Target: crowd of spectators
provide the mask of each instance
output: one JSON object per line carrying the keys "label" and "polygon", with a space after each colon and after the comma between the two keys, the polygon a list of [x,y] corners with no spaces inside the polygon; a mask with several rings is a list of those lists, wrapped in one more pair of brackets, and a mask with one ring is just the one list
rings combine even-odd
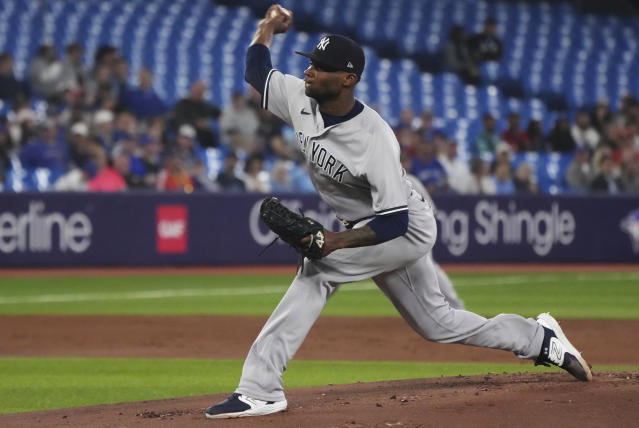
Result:
{"label": "crowd of spectators", "polygon": [[514,162],[515,155],[525,153],[559,153],[572,155],[572,160],[565,171],[566,191],[574,193],[605,193],[610,194],[639,193],[639,103],[633,95],[623,97],[619,110],[613,112],[606,101],[600,101],[592,111],[582,110],[576,113],[573,124],[566,115],[560,115],[551,130],[545,135],[540,121],[533,119],[524,126],[521,122],[519,114],[513,112],[508,115],[505,127],[498,130],[498,119],[487,113],[482,118],[482,129],[476,140],[467,148],[471,156],[468,163],[459,160],[457,149],[458,143],[433,126],[434,122],[431,111],[424,111],[417,117],[409,108],[403,111],[395,128],[404,155],[403,162],[406,171],[416,176],[431,193],[487,194],[540,193],[533,165],[527,162]]}
{"label": "crowd of spectators", "polygon": [[[20,81],[14,76],[12,56],[7,53],[0,54],[0,100],[9,106],[0,117],[0,188],[4,187],[8,169],[27,171],[46,168],[55,179],[53,186],[55,190],[117,191],[127,189],[149,189],[190,192],[194,191],[229,192],[312,191],[312,184],[299,164],[301,159],[294,142],[283,136],[283,123],[260,107],[257,92],[245,94],[236,91],[225,109],[206,102],[207,82],[201,81],[193,82],[187,95],[171,107],[153,90],[153,71],[143,67],[137,72],[137,85],[128,83],[129,65],[114,46],[102,46],[96,51],[92,68],[85,68],[82,62],[83,48],[74,43],[66,48],[64,58],[60,58],[53,46],[41,46],[31,63],[25,81]],[[222,165],[213,173],[208,167],[207,148],[218,148]],[[35,100],[42,101],[46,111],[35,111]]]}
{"label": "crowd of spectators", "polygon": [[[102,46],[96,51],[92,68],[84,68],[82,45],[70,44],[61,59],[52,46],[41,46],[29,67],[26,81],[15,79],[11,54],[0,54],[0,99],[11,106],[0,117],[0,187],[5,183],[7,171],[19,164],[23,170],[48,169],[54,179],[53,189],[64,191],[118,191],[126,189],[154,189],[166,191],[251,192],[313,192],[293,131],[278,119],[259,107],[259,94],[235,92],[224,109],[206,102],[207,82],[193,81],[188,94],[174,105],[169,105],[153,90],[153,73],[146,67],[138,71],[136,85],[128,83],[129,65],[114,46]],[[420,180],[431,193],[490,194],[539,193],[534,168],[524,161],[513,168],[513,154],[521,152],[574,152],[574,159],[568,168],[566,180],[575,192],[639,192],[639,104],[633,96],[626,96],[616,112],[603,101],[592,111],[579,111],[573,123],[563,115],[548,134],[544,135],[541,123],[535,120],[523,125],[517,112],[509,114],[506,129],[498,129],[498,120],[489,114],[484,114],[481,134],[466,150],[473,155],[469,162],[459,159],[457,141],[434,126],[435,119],[429,110],[417,115],[409,109],[403,110],[394,128],[403,153],[401,160],[407,172]],[[483,32],[467,40],[464,34],[454,36],[464,40],[465,64],[474,68],[482,60],[498,58],[502,47],[495,35],[494,21],[488,20]],[[216,148],[221,161],[218,169],[211,172],[208,148]],[[46,111],[35,111],[33,100],[45,100]]]}

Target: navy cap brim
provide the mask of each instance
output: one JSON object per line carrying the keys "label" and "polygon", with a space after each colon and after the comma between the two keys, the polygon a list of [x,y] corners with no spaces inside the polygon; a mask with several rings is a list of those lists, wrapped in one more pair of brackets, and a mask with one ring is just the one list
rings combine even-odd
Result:
{"label": "navy cap brim", "polygon": [[295,51],[295,53],[301,55],[310,59],[320,65],[330,70],[339,71],[344,71],[349,72],[351,71],[343,70],[341,69],[325,62],[318,58],[317,57],[313,52],[307,52]]}

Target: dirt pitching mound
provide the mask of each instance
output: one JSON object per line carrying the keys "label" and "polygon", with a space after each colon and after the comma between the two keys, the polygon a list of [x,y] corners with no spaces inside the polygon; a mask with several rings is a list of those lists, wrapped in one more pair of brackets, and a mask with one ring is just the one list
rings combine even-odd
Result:
{"label": "dirt pitching mound", "polygon": [[595,373],[593,382],[587,383],[577,382],[564,372],[536,374],[507,374],[408,380],[306,388],[287,390],[288,411],[269,416],[228,420],[206,420],[203,414],[206,407],[225,398],[222,394],[174,399],[106,405],[8,415],[0,417],[0,425],[7,427],[205,427],[219,426],[232,427],[424,427],[462,426],[544,427],[555,426],[570,427],[635,426],[639,413],[639,372]]}

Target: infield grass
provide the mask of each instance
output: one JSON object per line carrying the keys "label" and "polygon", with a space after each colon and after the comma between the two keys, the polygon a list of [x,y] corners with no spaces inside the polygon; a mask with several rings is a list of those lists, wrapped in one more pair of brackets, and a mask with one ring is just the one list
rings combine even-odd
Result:
{"label": "infield grass", "polygon": [[[0,314],[138,314],[161,315],[269,315],[293,279],[292,275],[145,276],[119,277],[42,277],[2,278],[0,282]],[[460,296],[470,310],[486,316],[492,316],[503,312],[534,316],[541,312],[550,311],[557,317],[579,319],[639,319],[639,272],[623,273],[587,273],[456,274],[451,277]],[[394,308],[370,280],[357,283],[344,285],[329,302],[322,314],[331,316],[399,316]]]}
{"label": "infield grass", "polygon": [[[237,385],[243,362],[239,360],[165,359],[46,358],[0,358],[0,372],[4,374],[0,387],[0,414],[79,406],[180,397],[232,392]],[[458,363],[381,362],[308,361],[292,361],[284,375],[285,388],[403,379],[492,373],[537,372],[560,370],[535,366],[529,363],[509,364]],[[639,367],[621,366],[598,366],[598,370],[638,370]]]}

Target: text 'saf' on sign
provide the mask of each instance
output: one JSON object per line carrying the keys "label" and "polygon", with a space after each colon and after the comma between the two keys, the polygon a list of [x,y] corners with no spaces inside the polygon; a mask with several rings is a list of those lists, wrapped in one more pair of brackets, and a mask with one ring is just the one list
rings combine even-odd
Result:
{"label": "text 'saf' on sign", "polygon": [[156,211],[156,241],[157,251],[162,254],[182,254],[187,252],[188,244],[187,240],[188,232],[188,212],[186,206],[182,205],[159,205]]}

